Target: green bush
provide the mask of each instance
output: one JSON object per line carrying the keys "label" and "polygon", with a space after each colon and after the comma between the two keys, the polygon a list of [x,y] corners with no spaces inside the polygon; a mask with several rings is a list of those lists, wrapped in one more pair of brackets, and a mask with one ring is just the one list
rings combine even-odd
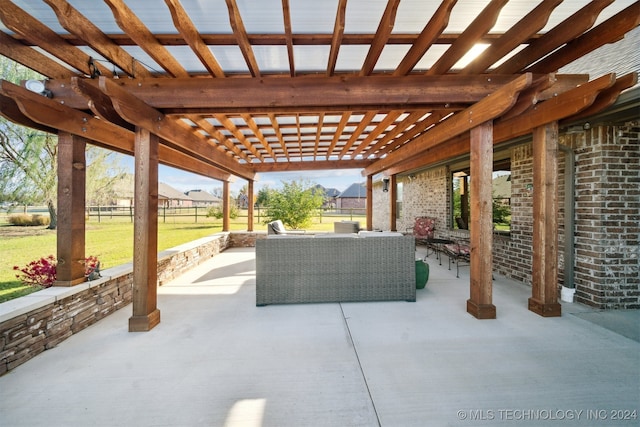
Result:
{"label": "green bush", "polygon": [[8,222],[15,226],[46,226],[50,224],[50,218],[47,216],[38,215],[20,214],[15,214],[8,217]]}
{"label": "green bush", "polygon": [[[223,218],[223,210],[221,206],[215,206],[208,209],[207,212],[206,217],[212,217],[218,219]],[[230,204],[229,215],[231,219],[236,219],[239,214],[239,210],[237,206],[233,204]]]}

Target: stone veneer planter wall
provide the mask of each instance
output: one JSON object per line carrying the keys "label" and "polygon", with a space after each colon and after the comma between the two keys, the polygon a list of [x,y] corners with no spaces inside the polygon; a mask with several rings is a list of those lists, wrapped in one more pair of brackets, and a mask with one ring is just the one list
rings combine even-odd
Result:
{"label": "stone veneer planter wall", "polygon": [[[0,304],[0,376],[29,360],[38,354],[57,345],[66,339],[132,302],[133,267],[131,263],[112,268],[103,270],[102,278],[71,287],[52,287],[12,300]],[[160,285],[182,274],[230,247],[254,247],[256,238],[265,237],[265,232],[235,232],[233,233],[219,233],[158,253],[158,280]]]}

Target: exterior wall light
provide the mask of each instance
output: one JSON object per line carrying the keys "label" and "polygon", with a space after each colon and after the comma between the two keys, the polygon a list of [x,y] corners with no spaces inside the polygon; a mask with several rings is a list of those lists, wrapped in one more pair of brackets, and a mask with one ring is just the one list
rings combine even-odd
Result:
{"label": "exterior wall light", "polygon": [[389,178],[386,177],[382,179],[382,188],[383,192],[388,192],[389,190]]}

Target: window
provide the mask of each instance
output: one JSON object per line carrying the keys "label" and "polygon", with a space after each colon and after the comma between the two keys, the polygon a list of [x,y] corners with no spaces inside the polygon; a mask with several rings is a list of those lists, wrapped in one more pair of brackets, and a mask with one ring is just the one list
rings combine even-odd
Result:
{"label": "window", "polygon": [[[494,229],[497,233],[504,234],[509,234],[510,230],[511,212],[511,182],[510,159],[509,158],[494,162],[493,183],[493,187],[492,191],[493,197],[493,217]],[[452,168],[452,197],[451,218],[454,229],[468,229],[470,217],[470,200],[469,196],[471,179],[469,165]]]}

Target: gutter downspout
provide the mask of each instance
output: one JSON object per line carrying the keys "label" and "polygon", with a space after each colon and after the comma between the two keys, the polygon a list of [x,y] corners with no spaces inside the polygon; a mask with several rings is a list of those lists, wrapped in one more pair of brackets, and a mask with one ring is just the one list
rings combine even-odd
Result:
{"label": "gutter downspout", "polygon": [[575,238],[574,232],[575,224],[575,153],[570,147],[560,144],[559,149],[565,153],[565,171],[564,176],[565,186],[564,209],[564,284],[561,291],[561,300],[565,302],[573,302],[573,298],[575,293],[574,270],[574,264],[575,254],[574,250]]}

